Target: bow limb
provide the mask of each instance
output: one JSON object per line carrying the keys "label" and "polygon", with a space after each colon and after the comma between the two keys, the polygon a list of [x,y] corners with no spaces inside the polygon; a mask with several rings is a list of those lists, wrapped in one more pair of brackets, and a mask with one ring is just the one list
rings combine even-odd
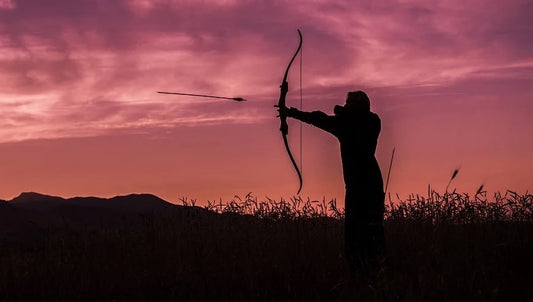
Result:
{"label": "bow limb", "polygon": [[[302,176],[299,168],[293,156],[288,143],[287,138],[288,131],[287,116],[281,112],[285,111],[280,110],[280,129],[284,142],[285,147],[289,157],[297,173],[299,180],[299,187],[297,193],[298,195],[301,190],[303,181],[302,180]],[[299,44],[297,49],[291,59],[285,71],[281,86],[280,87],[280,96],[277,107],[282,108],[286,108],[286,97],[288,90],[288,84],[287,79],[290,68],[294,60],[298,54],[300,52],[303,40],[300,30],[298,29],[299,40]]]}

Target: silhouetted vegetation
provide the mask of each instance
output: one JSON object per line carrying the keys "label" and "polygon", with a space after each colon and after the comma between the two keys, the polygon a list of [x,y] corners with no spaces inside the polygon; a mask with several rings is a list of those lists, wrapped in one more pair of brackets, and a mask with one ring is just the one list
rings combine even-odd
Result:
{"label": "silhouetted vegetation", "polygon": [[481,188],[473,195],[446,192],[440,194],[428,188],[427,196],[413,195],[404,200],[388,196],[385,226],[389,257],[385,268],[350,279],[343,256],[343,210],[337,208],[335,201],[316,201],[299,199],[259,201],[251,195],[225,202],[210,202],[203,208],[194,206],[195,200],[181,199],[184,206],[170,209],[165,213],[137,214],[134,218],[82,227],[52,228],[33,241],[2,246],[0,250],[0,296],[2,301],[31,301],[44,300],[69,301],[396,301],[533,301],[533,206],[533,194],[522,195],[509,191],[490,196]]}

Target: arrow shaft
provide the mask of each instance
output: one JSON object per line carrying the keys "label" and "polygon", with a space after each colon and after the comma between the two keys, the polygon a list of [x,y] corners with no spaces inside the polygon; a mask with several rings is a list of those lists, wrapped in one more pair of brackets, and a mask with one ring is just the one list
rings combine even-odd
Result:
{"label": "arrow shaft", "polygon": [[191,96],[196,97],[213,98],[222,99],[235,100],[235,98],[227,97],[215,96],[211,95],[195,94],[186,93],[172,92],[156,92],[162,94],[178,95]]}

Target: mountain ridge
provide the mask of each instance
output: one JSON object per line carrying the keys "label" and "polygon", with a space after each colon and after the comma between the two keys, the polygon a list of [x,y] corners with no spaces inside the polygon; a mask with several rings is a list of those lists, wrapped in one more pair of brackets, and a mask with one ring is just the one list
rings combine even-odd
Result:
{"label": "mountain ridge", "polygon": [[91,226],[109,225],[119,223],[127,223],[137,221],[148,215],[162,215],[199,210],[200,209],[191,209],[171,203],[152,194],[144,193],[136,193],[105,198],[99,197],[76,197],[66,198],[34,192],[24,192],[9,201],[0,201],[0,246],[7,241],[18,241],[30,236],[34,238],[50,229],[67,227],[72,228]]}
{"label": "mountain ridge", "polygon": [[127,212],[141,212],[155,210],[162,210],[172,208],[178,206],[152,194],[146,193],[134,193],[126,195],[120,195],[108,198],[89,196],[79,196],[66,198],[34,192],[22,192],[20,195],[6,202],[14,207],[42,211],[52,211],[59,207],[69,205],[85,207],[94,207],[119,210]]}

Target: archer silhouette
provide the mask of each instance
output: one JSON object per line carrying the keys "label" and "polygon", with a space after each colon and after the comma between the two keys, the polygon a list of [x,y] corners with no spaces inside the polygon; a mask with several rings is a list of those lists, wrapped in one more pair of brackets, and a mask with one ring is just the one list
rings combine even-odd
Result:
{"label": "archer silhouette", "polygon": [[362,91],[349,92],[344,106],[336,105],[332,116],[320,111],[306,112],[293,108],[279,108],[280,115],[291,117],[315,126],[332,134],[337,137],[340,143],[344,179],[346,188],[345,201],[345,256],[353,273],[370,268],[376,268],[385,252],[385,241],[383,224],[384,206],[384,198],[383,181],[381,171],[375,156],[377,141],[381,127],[381,123],[378,115],[370,111],[370,101],[367,95]]}

